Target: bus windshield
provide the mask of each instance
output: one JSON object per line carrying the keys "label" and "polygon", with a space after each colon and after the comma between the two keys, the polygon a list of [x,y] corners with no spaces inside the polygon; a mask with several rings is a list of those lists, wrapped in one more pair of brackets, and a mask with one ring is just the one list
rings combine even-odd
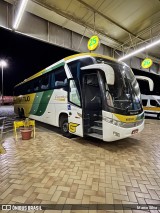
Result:
{"label": "bus windshield", "polygon": [[103,63],[107,64],[113,68],[115,77],[114,84],[112,85],[107,84],[107,78],[106,81],[106,93],[107,105],[116,109],[121,109],[119,110],[124,111],[130,114],[134,114],[134,112],[141,110],[141,100],[139,86],[135,77],[132,71],[128,66],[106,60],[103,59]]}

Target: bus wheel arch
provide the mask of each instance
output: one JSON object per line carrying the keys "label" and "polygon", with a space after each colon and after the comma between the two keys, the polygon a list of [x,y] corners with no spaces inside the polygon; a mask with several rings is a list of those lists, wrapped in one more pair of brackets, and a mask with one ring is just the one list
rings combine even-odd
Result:
{"label": "bus wheel arch", "polygon": [[61,131],[62,135],[66,137],[71,138],[72,134],[70,132],[69,134],[68,125],[68,114],[64,113],[61,113],[59,116],[59,124]]}

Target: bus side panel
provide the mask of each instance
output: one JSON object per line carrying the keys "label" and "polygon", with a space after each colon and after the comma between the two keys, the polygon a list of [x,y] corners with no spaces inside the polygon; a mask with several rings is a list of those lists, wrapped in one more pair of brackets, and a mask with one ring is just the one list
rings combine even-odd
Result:
{"label": "bus side panel", "polygon": [[31,114],[30,117],[31,118],[42,122],[56,126],[59,126],[59,117],[60,113],[65,112],[66,112],[67,115],[67,92],[62,89],[54,89],[54,92],[52,89],[50,93],[46,91],[45,98],[43,93],[43,95],[39,101],[39,105],[37,110],[36,111],[37,106],[35,106],[35,109],[36,113]]}
{"label": "bus side panel", "polygon": [[28,117],[34,101],[35,97],[36,94],[34,93],[32,94],[22,95],[14,97],[14,111],[17,115],[18,113],[18,109],[23,109],[26,117]]}
{"label": "bus side panel", "polygon": [[30,116],[29,117],[31,118],[45,123],[49,123],[49,119],[55,116],[55,111],[54,106],[53,104],[51,109],[48,109],[51,104],[50,104],[53,94],[53,90],[48,90],[46,91],[45,91],[37,93],[31,110],[30,112]]}
{"label": "bus side panel", "polygon": [[67,97],[67,92],[62,89],[56,89],[54,95],[54,99],[55,111],[56,115],[55,118],[56,122],[56,126],[59,126],[59,117],[61,113],[64,113],[68,115],[67,102],[68,104]]}
{"label": "bus side panel", "polygon": [[60,113],[65,112],[67,115],[67,92],[61,88],[59,89],[54,89],[54,90],[51,97],[46,109],[45,113],[42,116],[41,121],[55,126],[59,126],[59,117]]}
{"label": "bus side panel", "polygon": [[29,113],[31,116],[32,114],[35,115],[37,113],[39,106],[40,105],[43,94],[43,92],[39,92],[35,94],[35,97],[33,102],[32,105],[31,109]]}

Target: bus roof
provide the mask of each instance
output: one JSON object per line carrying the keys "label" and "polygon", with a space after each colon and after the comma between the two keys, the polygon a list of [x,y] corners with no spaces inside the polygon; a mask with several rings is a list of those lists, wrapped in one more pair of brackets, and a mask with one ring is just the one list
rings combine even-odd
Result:
{"label": "bus roof", "polygon": [[99,54],[93,53],[79,53],[81,54],[77,54],[69,56],[63,59],[67,62],[69,60],[73,59],[73,60],[80,57],[87,56],[95,57],[99,57],[114,61],[118,61],[117,60],[111,57]]}
{"label": "bus roof", "polygon": [[42,70],[31,76],[20,83],[16,85],[15,86],[15,87],[27,82],[48,72],[59,67],[64,65],[65,63],[66,62],[74,60],[85,57],[85,56],[94,57],[98,57],[106,59],[117,62],[121,64],[124,62],[120,62],[115,59],[111,57],[99,54],[93,53],[79,53],[81,54],[77,54],[69,56],[57,62]]}

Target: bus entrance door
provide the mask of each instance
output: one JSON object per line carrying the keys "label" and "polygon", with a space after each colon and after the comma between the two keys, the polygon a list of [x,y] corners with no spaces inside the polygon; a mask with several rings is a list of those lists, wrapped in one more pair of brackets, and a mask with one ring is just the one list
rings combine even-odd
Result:
{"label": "bus entrance door", "polygon": [[75,80],[71,79],[69,79],[69,84],[68,101],[68,118],[69,132],[73,134],[78,135],[82,137],[83,137],[83,130],[82,113],[82,108],[80,96],[80,92],[77,86],[77,82]]}
{"label": "bus entrance door", "polygon": [[82,89],[83,93],[82,98],[83,96],[83,108],[84,128],[84,134],[93,137],[101,139],[103,138],[102,121],[102,98],[99,82],[98,76],[96,71],[92,70],[93,71],[89,70],[91,71],[83,75],[83,85]]}

